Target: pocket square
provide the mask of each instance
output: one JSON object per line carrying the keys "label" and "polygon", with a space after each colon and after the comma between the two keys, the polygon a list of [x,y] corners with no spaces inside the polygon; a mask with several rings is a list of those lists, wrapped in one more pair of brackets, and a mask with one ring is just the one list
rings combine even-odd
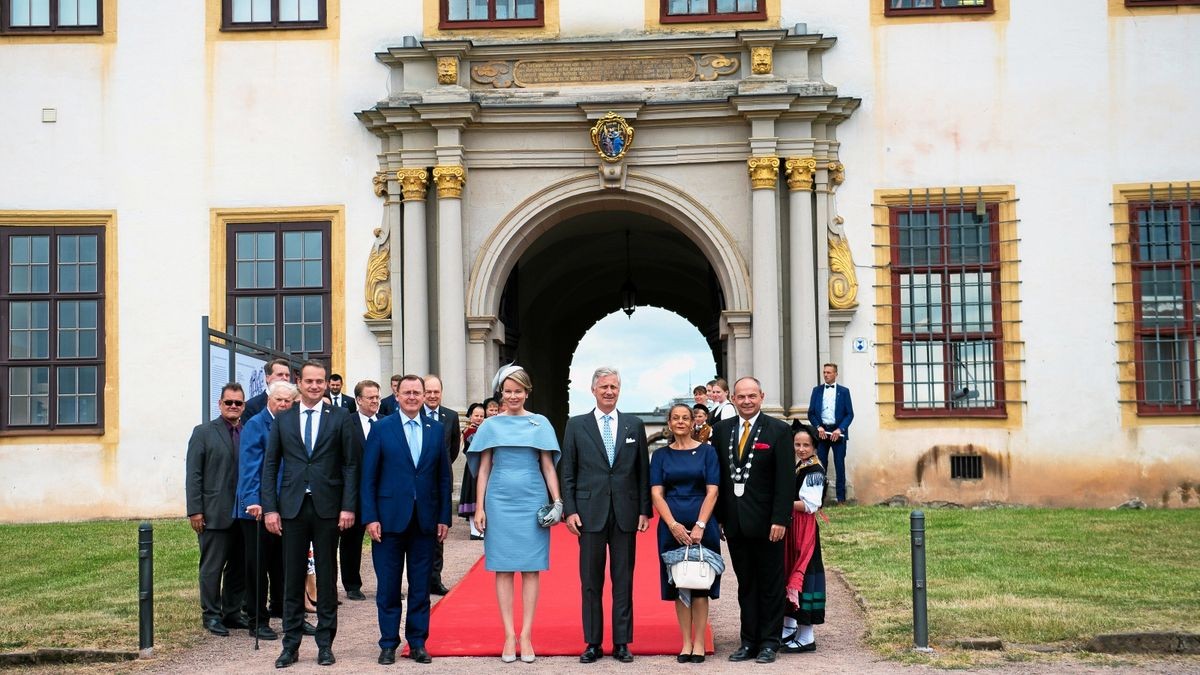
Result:
{"label": "pocket square", "polygon": [[753,445],[753,449],[757,451],[763,451],[770,450],[769,444],[760,442],[755,442]]}
{"label": "pocket square", "polygon": [[636,439],[632,438],[627,438],[625,441],[626,444],[631,444],[636,443]]}

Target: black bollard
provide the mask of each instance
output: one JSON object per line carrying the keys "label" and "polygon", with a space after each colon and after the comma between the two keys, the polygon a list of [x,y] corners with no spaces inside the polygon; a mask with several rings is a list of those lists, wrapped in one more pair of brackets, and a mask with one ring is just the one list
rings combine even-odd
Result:
{"label": "black bollard", "polygon": [[142,658],[152,657],[153,647],[153,527],[149,521],[143,521],[138,528],[139,588],[139,651]]}
{"label": "black bollard", "polygon": [[930,651],[928,644],[928,631],[925,540],[925,518],[922,510],[913,510],[910,515],[910,527],[912,572],[914,646],[917,651]]}

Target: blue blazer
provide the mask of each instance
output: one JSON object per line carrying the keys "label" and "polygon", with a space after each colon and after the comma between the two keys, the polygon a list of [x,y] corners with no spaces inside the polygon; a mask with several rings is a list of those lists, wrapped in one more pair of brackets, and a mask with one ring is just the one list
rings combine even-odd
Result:
{"label": "blue blazer", "polygon": [[448,452],[445,443],[442,423],[430,420],[420,420],[423,426],[422,447],[418,462],[414,465],[403,427],[406,418],[401,414],[392,414],[376,422],[367,441],[363,455],[360,492],[362,523],[380,522],[383,532],[400,533],[406,530],[415,512],[419,529],[424,534],[436,534],[438,524],[451,525],[451,478]]}
{"label": "blue blazer", "polygon": [[268,410],[264,409],[244,422],[240,438],[237,491],[233,516],[237,518],[253,520],[245,511],[247,506],[256,504],[262,506],[261,485],[263,460],[274,418]]}
{"label": "blue blazer", "polygon": [[[848,429],[854,418],[853,408],[849,388],[836,384],[836,391],[834,411],[835,424],[840,431],[844,439],[848,439]],[[824,383],[813,388],[811,395],[807,414],[810,423],[814,429],[822,425],[822,412]]]}

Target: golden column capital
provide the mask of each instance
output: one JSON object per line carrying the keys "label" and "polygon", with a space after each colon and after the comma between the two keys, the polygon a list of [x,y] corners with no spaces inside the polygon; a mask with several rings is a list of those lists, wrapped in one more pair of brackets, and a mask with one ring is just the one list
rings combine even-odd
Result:
{"label": "golden column capital", "polygon": [[816,159],[812,157],[795,157],[786,159],[785,166],[788,186],[791,191],[809,191],[813,190],[814,175],[817,165]]}
{"label": "golden column capital", "polygon": [[377,171],[372,179],[372,183],[374,194],[378,197],[385,197],[387,193],[387,186],[388,176],[386,172],[382,171]]}
{"label": "golden column capital", "polygon": [[773,189],[777,186],[780,163],[778,156],[762,156],[760,157],[749,157],[747,163],[752,190]]}
{"label": "golden column capital", "polygon": [[401,182],[402,196],[403,201],[424,201],[426,194],[426,190],[428,178],[428,173],[425,169],[417,168],[402,168],[396,171],[396,179]]}
{"label": "golden column capital", "polygon": [[453,85],[458,84],[459,76],[459,61],[457,57],[453,56],[438,56],[436,62],[438,83],[442,85]]}
{"label": "golden column capital", "polygon": [[461,199],[463,188],[465,184],[465,168],[460,165],[443,165],[434,167],[433,176],[439,198],[452,198]]}
{"label": "golden column capital", "polygon": [[751,66],[752,74],[757,75],[768,75],[772,73],[773,67],[773,52],[772,47],[766,46],[755,46],[751,48]]}
{"label": "golden column capital", "polygon": [[829,183],[831,188],[835,188],[843,183],[845,179],[845,167],[841,162],[833,161],[826,166],[829,173]]}

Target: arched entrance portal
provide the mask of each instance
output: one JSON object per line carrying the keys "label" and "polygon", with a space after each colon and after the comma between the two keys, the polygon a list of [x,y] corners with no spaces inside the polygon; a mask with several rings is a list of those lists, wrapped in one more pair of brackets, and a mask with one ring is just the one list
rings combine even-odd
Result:
{"label": "arched entrance portal", "polygon": [[[534,209],[529,201],[496,228],[472,273],[470,294],[474,312],[471,350],[480,352],[472,358],[486,380],[495,364],[516,360],[528,369],[535,382],[533,408],[547,415],[558,426],[567,418],[569,374],[572,353],[585,332],[601,318],[621,308],[621,288],[630,277],[637,292],[637,304],[658,306],[675,312],[699,328],[711,348],[719,372],[727,372],[736,360],[739,340],[748,343],[748,332],[738,318],[749,315],[745,266],[723,227],[696,202],[660,183],[630,176],[626,191],[600,191],[594,174],[550,187],[550,194],[539,194],[541,209]],[[627,274],[625,232],[630,232],[629,265]],[[489,339],[480,328],[490,324]]]}

